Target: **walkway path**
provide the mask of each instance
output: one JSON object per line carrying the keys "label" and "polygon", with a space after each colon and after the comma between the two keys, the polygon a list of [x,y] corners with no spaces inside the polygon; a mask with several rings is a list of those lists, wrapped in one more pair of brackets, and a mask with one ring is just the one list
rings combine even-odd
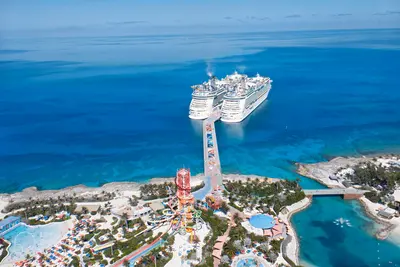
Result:
{"label": "walkway path", "polygon": [[214,189],[218,186],[222,186],[222,178],[220,161],[217,141],[215,129],[215,123],[220,117],[220,112],[215,110],[203,123],[203,138],[204,160],[204,172],[206,177],[210,177],[211,181],[212,189]]}
{"label": "walkway path", "polygon": [[333,188],[331,189],[324,189],[308,190],[304,190],[305,195],[311,196],[326,195],[342,195],[351,194],[358,195],[356,194],[362,195],[367,192],[370,192],[367,190],[360,190],[352,188]]}
{"label": "walkway path", "polygon": [[[232,216],[231,215],[227,230],[226,231],[223,236],[219,236],[217,239],[217,241],[214,245],[213,251],[212,256],[213,254],[213,263],[214,267],[218,267],[220,265],[221,259],[221,254],[223,250],[223,246],[224,244],[227,240],[229,236],[232,226],[236,226]],[[223,243],[220,245],[218,244]]]}

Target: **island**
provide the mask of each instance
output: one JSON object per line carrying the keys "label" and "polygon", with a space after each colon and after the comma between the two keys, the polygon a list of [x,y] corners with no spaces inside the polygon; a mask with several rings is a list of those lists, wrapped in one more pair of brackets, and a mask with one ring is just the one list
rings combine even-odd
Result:
{"label": "island", "polygon": [[[202,174],[191,177],[189,169],[179,169],[174,178],[156,178],[145,184],[133,183],[110,183],[98,188],[92,188],[81,185],[58,190],[50,190],[40,191],[35,188],[30,188],[17,193],[0,195],[0,225],[8,223],[8,227],[0,228],[0,259],[2,266],[127,266],[133,263],[138,266],[241,266],[246,262],[255,266],[298,266],[298,241],[290,220],[291,215],[310,204],[311,199],[306,197],[298,182],[250,175],[223,175],[223,186],[212,189]],[[45,236],[40,240],[31,240],[38,236]]]}
{"label": "island", "polygon": [[400,245],[400,219],[399,215],[400,205],[400,156],[391,154],[393,155],[385,155],[354,157],[337,157],[330,160],[330,161],[312,164],[297,164],[297,172],[302,175],[313,179],[330,188],[342,188],[363,190],[367,192],[359,199],[365,210],[366,214],[375,220],[378,224],[383,225],[376,232],[376,237],[380,239],[385,239],[389,237],[396,243]]}

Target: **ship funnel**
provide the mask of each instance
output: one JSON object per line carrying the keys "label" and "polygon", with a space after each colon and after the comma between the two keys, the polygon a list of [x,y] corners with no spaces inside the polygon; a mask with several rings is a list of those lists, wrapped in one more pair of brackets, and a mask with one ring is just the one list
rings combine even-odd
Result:
{"label": "ship funnel", "polygon": [[215,83],[216,78],[215,76],[211,76],[210,83],[209,92],[210,90],[210,92],[215,90],[216,82]]}
{"label": "ship funnel", "polygon": [[240,89],[241,93],[245,92],[246,88],[246,81],[245,77],[242,77],[241,80],[241,84]]}

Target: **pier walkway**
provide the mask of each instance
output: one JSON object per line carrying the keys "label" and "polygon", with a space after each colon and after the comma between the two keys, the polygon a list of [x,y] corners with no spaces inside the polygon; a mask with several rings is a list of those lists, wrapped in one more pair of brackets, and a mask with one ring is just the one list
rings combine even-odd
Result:
{"label": "pier walkway", "polygon": [[216,189],[218,186],[222,186],[222,178],[220,161],[217,141],[215,129],[215,121],[219,120],[220,116],[220,111],[216,109],[203,123],[203,138],[204,160],[204,172],[206,177],[210,177],[211,181],[212,190]]}
{"label": "pier walkway", "polygon": [[352,188],[333,188],[331,189],[322,189],[308,190],[304,190],[305,195],[308,196],[335,196],[335,195],[339,196],[343,196],[344,199],[357,199],[363,196],[365,193],[370,191],[366,190],[360,190]]}

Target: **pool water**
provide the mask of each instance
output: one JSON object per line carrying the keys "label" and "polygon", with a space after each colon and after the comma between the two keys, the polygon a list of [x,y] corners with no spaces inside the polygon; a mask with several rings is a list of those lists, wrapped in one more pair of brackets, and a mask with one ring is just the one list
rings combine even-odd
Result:
{"label": "pool water", "polygon": [[264,267],[264,265],[260,263],[257,265],[256,261],[252,258],[247,258],[245,259],[240,259],[237,264],[236,266],[239,267]]}
{"label": "pool water", "polygon": [[268,229],[272,228],[275,224],[275,221],[273,217],[265,214],[259,214],[251,217],[249,221],[252,226],[256,228]]}
{"label": "pool water", "polygon": [[11,242],[11,245],[9,249],[10,253],[6,260],[8,262],[14,262],[19,260],[24,259],[27,254],[33,255],[44,250],[46,248],[53,246],[59,242],[68,230],[68,222],[61,222],[59,223],[54,223],[47,225],[31,227],[24,224],[21,224],[14,229],[8,233],[4,235],[5,239]]}

